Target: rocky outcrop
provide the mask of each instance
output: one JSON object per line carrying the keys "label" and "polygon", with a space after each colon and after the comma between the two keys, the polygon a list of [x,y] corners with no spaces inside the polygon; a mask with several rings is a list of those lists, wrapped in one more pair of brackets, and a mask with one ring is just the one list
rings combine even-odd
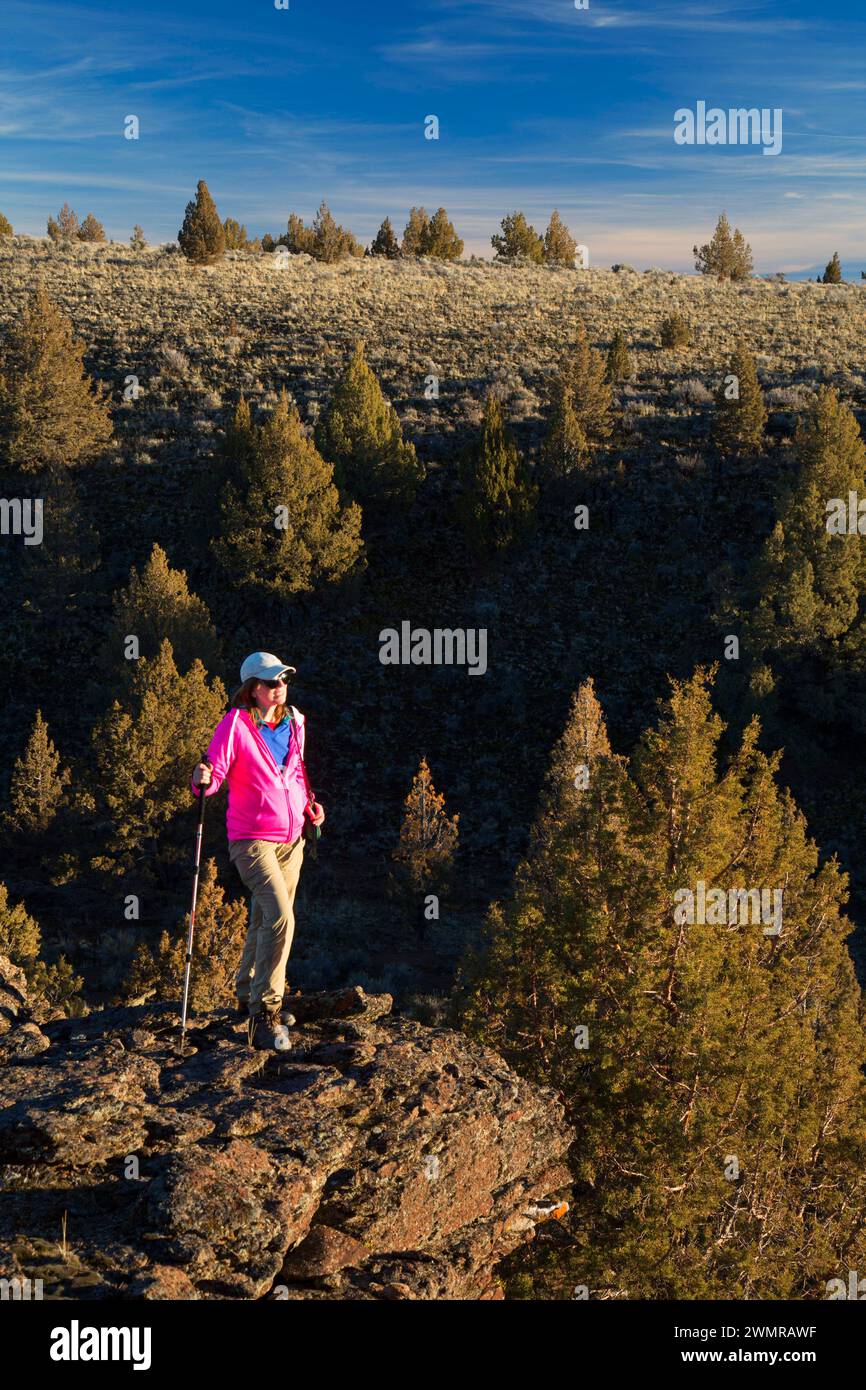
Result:
{"label": "rocky outcrop", "polygon": [[533,1202],[564,1190],[570,1175],[563,1161],[570,1137],[554,1094],[525,1083],[493,1052],[451,1031],[392,1016],[390,995],[368,996],[359,988],[292,998],[293,1051],[270,1055],[249,1048],[246,1025],[221,1012],[192,1019],[182,1051],[176,1006],[162,1005],[106,1009],[69,1021],[29,1006],[23,974],[0,955],[0,1276],[42,1278],[45,1297],[163,1299],[488,1299],[502,1297],[495,1266],[517,1245],[533,1236]]}

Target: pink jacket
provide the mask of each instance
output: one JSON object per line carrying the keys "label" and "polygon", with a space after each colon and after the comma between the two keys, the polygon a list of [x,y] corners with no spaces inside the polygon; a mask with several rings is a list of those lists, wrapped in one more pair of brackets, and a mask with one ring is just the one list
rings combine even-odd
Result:
{"label": "pink jacket", "polygon": [[[218,724],[207,751],[212,767],[212,778],[205,790],[207,797],[216,794],[225,778],[228,783],[227,829],[229,840],[260,839],[287,843],[293,841],[302,831],[308,799],[306,792],[295,731],[299,732],[302,754],[305,742],[305,717],[291,706],[295,720],[287,765],[281,770],[247,710],[239,708],[231,709]],[[194,794],[198,796],[201,790],[191,782]]]}

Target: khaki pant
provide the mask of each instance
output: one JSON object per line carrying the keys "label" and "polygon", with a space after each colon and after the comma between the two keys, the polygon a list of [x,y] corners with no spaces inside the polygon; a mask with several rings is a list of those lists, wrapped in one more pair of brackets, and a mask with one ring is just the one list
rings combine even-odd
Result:
{"label": "khaki pant", "polygon": [[250,921],[236,980],[237,995],[240,1002],[248,1001],[251,1015],[263,1009],[277,1009],[281,1006],[285,989],[286,968],[294,934],[294,916],[293,905],[303,857],[304,840],[302,834],[292,844],[253,839],[229,842],[229,856],[251,896]]}

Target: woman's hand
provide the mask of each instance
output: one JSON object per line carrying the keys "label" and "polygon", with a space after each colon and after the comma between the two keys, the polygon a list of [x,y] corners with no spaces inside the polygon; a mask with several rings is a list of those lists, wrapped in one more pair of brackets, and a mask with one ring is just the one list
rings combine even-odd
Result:
{"label": "woman's hand", "polygon": [[325,818],[325,813],[323,808],[317,801],[310,804],[310,819],[315,826],[321,826]]}
{"label": "woman's hand", "polygon": [[197,786],[205,786],[209,785],[212,779],[212,773],[211,768],[207,763],[201,762],[194,768],[192,782]]}

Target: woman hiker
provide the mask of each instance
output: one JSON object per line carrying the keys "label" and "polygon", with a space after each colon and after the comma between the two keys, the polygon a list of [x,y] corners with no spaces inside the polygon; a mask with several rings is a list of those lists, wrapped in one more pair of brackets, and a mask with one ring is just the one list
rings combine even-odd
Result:
{"label": "woman hiker", "polygon": [[305,818],[316,828],[324,822],[324,809],[312,799],[303,761],[305,716],[287,703],[287,686],[296,668],[287,666],[271,653],[254,652],[240,666],[242,684],[232,699],[232,707],[218,724],[207,751],[206,759],[194,768],[191,786],[196,797],[204,785],[206,797],[216,793],[225,778],[228,783],[227,827],[230,857],[251,895],[250,921],[236,981],[239,1010],[254,1020],[252,1042],[256,1048],[284,1050],[289,1042],[281,1015],[287,964],[294,932],[293,903],[303,858]]}

